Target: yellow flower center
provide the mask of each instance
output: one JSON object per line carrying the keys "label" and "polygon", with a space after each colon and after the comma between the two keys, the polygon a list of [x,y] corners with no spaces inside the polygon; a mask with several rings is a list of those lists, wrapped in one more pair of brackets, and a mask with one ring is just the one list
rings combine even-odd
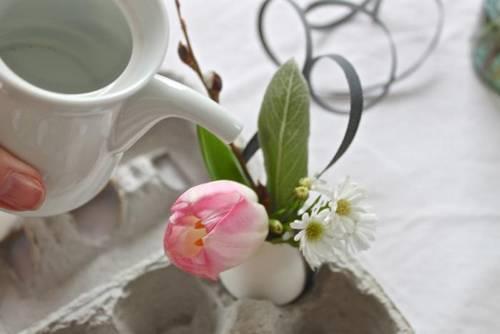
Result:
{"label": "yellow flower center", "polygon": [[337,202],[337,206],[336,213],[341,216],[347,216],[351,213],[352,207],[351,209],[351,204],[348,200],[342,199],[341,199]]}
{"label": "yellow flower center", "polygon": [[324,226],[321,222],[317,221],[313,221],[311,222],[310,222],[305,231],[307,239],[310,241],[317,241],[321,239],[324,233]]}

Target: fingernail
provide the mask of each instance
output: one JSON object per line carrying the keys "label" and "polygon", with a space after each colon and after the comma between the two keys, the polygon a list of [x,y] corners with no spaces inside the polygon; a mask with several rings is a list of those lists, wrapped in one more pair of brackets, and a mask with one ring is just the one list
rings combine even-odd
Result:
{"label": "fingernail", "polygon": [[42,205],[45,195],[45,191],[41,183],[37,179],[30,176],[13,172],[9,172],[0,184],[0,207],[2,204],[9,209],[16,211],[20,211],[35,210]]}

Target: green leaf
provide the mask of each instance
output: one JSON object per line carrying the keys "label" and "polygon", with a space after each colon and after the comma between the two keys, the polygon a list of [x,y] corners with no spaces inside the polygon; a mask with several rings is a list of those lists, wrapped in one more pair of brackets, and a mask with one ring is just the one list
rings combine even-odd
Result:
{"label": "green leaf", "polygon": [[250,187],[250,183],[241,168],[241,165],[229,146],[227,145],[210,132],[203,128],[199,127],[197,129],[200,147],[207,171],[212,180],[229,180],[239,182]]}
{"label": "green leaf", "polygon": [[310,131],[310,98],[308,86],[295,61],[291,60],[284,64],[275,75],[267,89],[261,109],[258,123],[259,133],[259,139],[264,156],[268,180],[267,185],[271,198],[272,211],[288,207],[293,199],[293,192],[301,177],[307,176],[308,168],[308,143]]}

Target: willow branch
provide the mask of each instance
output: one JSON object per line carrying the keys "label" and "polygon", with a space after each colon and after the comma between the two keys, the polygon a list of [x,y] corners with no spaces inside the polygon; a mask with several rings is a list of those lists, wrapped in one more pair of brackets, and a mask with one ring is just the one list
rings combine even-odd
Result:
{"label": "willow branch", "polygon": [[[203,72],[195,55],[187,28],[187,24],[182,15],[180,0],[175,0],[178,17],[181,25],[181,29],[185,39],[186,44],[180,43],[178,49],[179,55],[182,61],[194,70],[201,81],[204,87],[211,99],[218,103],[220,102],[220,94],[222,90],[222,80],[220,76],[214,72],[210,74],[214,77],[210,78],[211,84],[208,81]],[[258,190],[258,186],[255,183],[246,165],[246,163],[241,150],[231,142],[230,147],[233,153],[236,157],[241,167],[243,172],[250,182],[254,190]]]}

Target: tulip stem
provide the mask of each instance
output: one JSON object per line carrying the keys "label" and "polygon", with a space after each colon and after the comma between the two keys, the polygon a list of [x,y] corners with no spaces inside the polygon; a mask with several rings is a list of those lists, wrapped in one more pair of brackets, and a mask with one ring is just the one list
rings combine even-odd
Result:
{"label": "tulip stem", "polygon": [[[220,96],[222,89],[222,79],[217,73],[213,73],[212,84],[209,83],[203,72],[195,55],[189,35],[186,22],[182,16],[180,0],[175,0],[178,17],[181,25],[181,29],[185,39],[186,44],[180,43],[178,49],[179,55],[182,61],[192,69],[197,75],[202,83],[210,98],[215,102],[220,103]],[[256,184],[248,169],[241,149],[231,142],[230,148],[240,164],[242,172],[244,173],[254,191],[259,195],[259,199],[269,212],[270,205],[269,200],[270,198],[266,188]]]}

